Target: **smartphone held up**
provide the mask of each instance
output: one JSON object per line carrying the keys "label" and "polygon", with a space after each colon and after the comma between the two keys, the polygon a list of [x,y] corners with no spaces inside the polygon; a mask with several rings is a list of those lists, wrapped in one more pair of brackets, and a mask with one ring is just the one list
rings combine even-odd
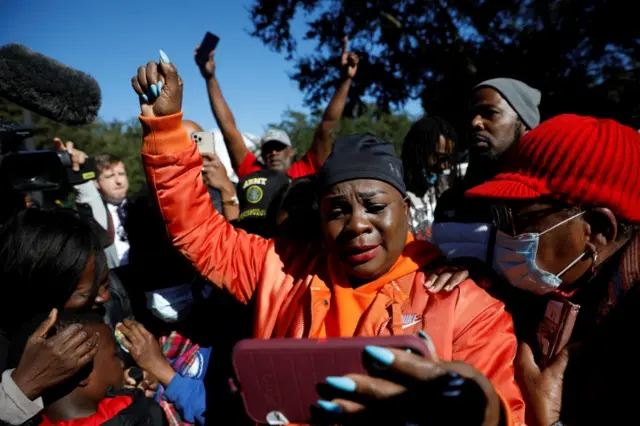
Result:
{"label": "smartphone held up", "polygon": [[210,132],[194,132],[191,136],[192,139],[196,144],[200,153],[215,153],[215,143],[214,134]]}
{"label": "smartphone held up", "polygon": [[215,35],[210,32],[207,32],[198,49],[196,53],[196,63],[201,67],[203,67],[209,59],[210,54],[215,50],[217,46],[219,41],[219,37]]}

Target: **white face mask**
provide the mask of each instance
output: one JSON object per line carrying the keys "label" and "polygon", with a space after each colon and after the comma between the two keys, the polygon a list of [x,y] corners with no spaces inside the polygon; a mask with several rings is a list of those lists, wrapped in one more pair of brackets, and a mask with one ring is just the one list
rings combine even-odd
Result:
{"label": "white face mask", "polygon": [[[192,288],[195,280],[188,283],[172,287],[146,292],[147,308],[151,310],[152,314],[156,317],[168,323],[173,323],[183,321],[188,315],[197,301],[198,295],[194,296],[194,289]],[[212,289],[205,286],[202,290],[202,297],[207,298],[211,293]]]}
{"label": "white face mask", "polygon": [[559,273],[555,275],[538,267],[536,263],[537,251],[540,237],[554,229],[584,214],[581,212],[540,233],[528,233],[515,236],[511,236],[498,230],[496,236],[493,269],[506,278],[509,283],[515,287],[538,294],[543,295],[558,289],[562,282],[561,276],[582,259],[587,253],[581,254]]}

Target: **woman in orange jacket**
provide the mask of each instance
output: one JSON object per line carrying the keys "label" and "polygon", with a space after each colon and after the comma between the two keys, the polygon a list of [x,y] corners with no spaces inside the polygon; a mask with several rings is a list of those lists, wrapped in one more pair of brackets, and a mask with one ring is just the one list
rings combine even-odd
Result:
{"label": "woman in orange jacket", "polygon": [[[175,67],[161,50],[161,60],[140,68],[131,83],[139,96],[142,114],[140,118],[144,131],[143,159],[149,185],[153,190],[174,243],[210,281],[224,288],[243,303],[256,302],[254,338],[310,338],[393,335],[427,333],[431,338],[441,361],[428,361],[412,355],[376,347],[367,348],[367,357],[400,373],[390,380],[355,375],[327,380],[339,393],[340,397],[318,402],[320,407],[346,421],[355,413],[375,409],[375,400],[384,400],[405,391],[411,381],[433,381],[443,377],[454,377],[448,383],[473,382],[483,391],[486,398],[478,425],[523,424],[524,403],[514,378],[513,361],[517,347],[512,321],[502,305],[468,279],[449,293],[429,293],[425,285],[430,277],[422,271],[441,255],[429,242],[414,240],[408,232],[408,202],[402,176],[402,165],[390,144],[379,141],[373,135],[355,135],[339,139],[319,175],[319,203],[325,242],[321,244],[269,240],[237,230],[213,209],[201,177],[202,159],[182,127],[182,82]],[[426,420],[434,417],[435,405],[431,408],[413,407]],[[404,415],[414,423],[420,423],[404,409],[395,413],[396,420]],[[254,196],[260,196],[258,187]]]}

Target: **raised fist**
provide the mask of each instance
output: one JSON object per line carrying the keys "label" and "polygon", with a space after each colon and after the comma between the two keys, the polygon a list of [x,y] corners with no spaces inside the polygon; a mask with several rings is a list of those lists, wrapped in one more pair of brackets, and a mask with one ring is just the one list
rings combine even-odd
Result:
{"label": "raised fist", "polygon": [[148,117],[159,117],[171,115],[180,112],[182,107],[183,85],[182,80],[178,74],[176,67],[171,63],[166,53],[160,50],[160,63],[150,62],[145,66],[139,67],[137,75],[132,78],[132,87],[139,96],[142,115]]}

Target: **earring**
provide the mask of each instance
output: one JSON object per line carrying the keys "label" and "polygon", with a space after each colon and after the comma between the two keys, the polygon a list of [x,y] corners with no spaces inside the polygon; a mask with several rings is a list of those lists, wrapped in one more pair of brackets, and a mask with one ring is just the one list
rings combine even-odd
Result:
{"label": "earring", "polygon": [[588,245],[589,249],[591,253],[592,262],[591,269],[592,274],[596,273],[597,262],[598,258],[598,253],[596,247],[594,246]]}

